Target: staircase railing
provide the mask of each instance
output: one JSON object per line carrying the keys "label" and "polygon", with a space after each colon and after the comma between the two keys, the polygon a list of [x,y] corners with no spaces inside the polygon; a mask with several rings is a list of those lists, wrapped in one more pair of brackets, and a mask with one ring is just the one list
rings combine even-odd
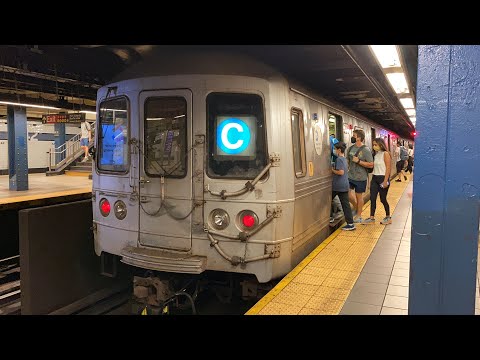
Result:
{"label": "staircase railing", "polygon": [[[64,168],[70,164],[80,156],[85,151],[80,147],[81,131],[63,144],[58,147],[54,148],[47,152],[48,158],[49,172],[53,171],[60,170]],[[93,146],[93,142],[96,122],[91,123],[92,135],[92,140],[89,144],[89,148]]]}

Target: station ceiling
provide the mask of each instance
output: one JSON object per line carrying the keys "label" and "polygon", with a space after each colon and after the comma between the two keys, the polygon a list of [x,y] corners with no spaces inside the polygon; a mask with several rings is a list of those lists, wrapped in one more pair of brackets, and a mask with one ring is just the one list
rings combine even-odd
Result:
{"label": "station ceiling", "polygon": [[[97,89],[106,84],[116,75],[129,66],[141,60],[154,48],[162,47],[166,49],[173,46],[157,45],[2,45],[0,49],[0,101],[8,101],[48,105],[73,110],[94,110]],[[411,138],[414,127],[367,45],[197,45],[191,47],[220,48],[224,50],[248,54],[272,66],[303,83],[327,98],[341,103],[406,138]],[[414,102],[416,98],[417,59],[418,53],[417,45],[399,45],[400,54]],[[0,106],[0,115],[7,112]]]}

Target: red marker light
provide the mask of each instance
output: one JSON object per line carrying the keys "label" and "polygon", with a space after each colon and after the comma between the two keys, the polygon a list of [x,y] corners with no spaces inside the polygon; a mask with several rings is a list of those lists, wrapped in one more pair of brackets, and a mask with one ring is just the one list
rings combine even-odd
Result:
{"label": "red marker light", "polygon": [[412,135],[415,136],[417,135],[417,132],[413,132]]}
{"label": "red marker light", "polygon": [[111,208],[111,206],[108,200],[106,199],[102,199],[100,202],[100,210],[101,214],[105,217],[109,215]]}
{"label": "red marker light", "polygon": [[244,225],[244,226],[249,228],[255,225],[255,220],[254,216],[250,215],[246,214],[248,215],[244,215],[242,221]]}

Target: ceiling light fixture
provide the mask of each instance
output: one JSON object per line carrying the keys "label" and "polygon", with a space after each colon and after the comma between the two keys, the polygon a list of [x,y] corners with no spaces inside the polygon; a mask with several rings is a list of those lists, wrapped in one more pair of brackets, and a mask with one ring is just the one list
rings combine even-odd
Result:
{"label": "ceiling light fixture", "polygon": [[7,105],[19,106],[46,109],[60,110],[60,108],[51,106],[36,105],[32,104],[17,103],[5,101],[0,101],[0,104]]}

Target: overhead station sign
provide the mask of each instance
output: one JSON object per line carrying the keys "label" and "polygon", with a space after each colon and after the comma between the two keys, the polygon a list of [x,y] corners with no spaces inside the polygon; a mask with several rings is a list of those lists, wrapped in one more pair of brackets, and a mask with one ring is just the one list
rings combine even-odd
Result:
{"label": "overhead station sign", "polygon": [[74,113],[70,114],[54,114],[42,115],[42,123],[45,124],[66,123],[79,123],[83,120],[85,120],[85,113]]}

